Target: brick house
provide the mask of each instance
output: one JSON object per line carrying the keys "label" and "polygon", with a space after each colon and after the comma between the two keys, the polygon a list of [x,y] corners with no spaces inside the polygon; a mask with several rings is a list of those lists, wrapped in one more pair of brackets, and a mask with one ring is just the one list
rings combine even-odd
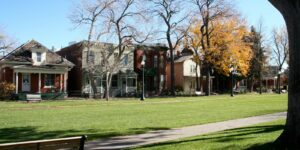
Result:
{"label": "brick house", "polygon": [[[87,60],[87,41],[81,41],[68,46],[63,48],[57,52],[61,56],[66,58],[76,65],[70,72],[68,79],[69,82],[68,87],[71,96],[87,96],[92,90],[88,76],[87,67],[88,67]],[[123,55],[121,59],[121,63],[118,67],[120,68],[118,72],[114,72],[112,77],[110,95],[114,97],[117,96],[124,96],[135,95],[137,90],[137,75],[133,69],[133,56],[134,46],[128,46],[125,50]],[[90,47],[90,52],[89,57],[92,57],[95,65],[101,65],[102,58],[101,51],[114,47],[116,46],[110,43],[98,42],[94,42],[91,48]],[[103,95],[105,91],[105,76],[102,76],[96,73],[93,78],[96,80],[97,94]],[[119,53],[116,49],[114,53]],[[115,57],[113,56],[110,58],[112,59]]]}
{"label": "brick house", "polygon": [[15,93],[19,99],[24,99],[26,93],[41,93],[43,98],[62,98],[67,92],[67,81],[68,71],[75,65],[64,58],[51,51],[41,44],[35,40],[31,40],[17,48],[7,55],[0,59],[0,82],[6,82],[15,84]]}
{"label": "brick house", "polygon": [[[139,89],[140,89],[142,81],[142,69],[141,62],[143,58],[144,55],[146,59],[145,64],[145,85],[146,95],[160,95],[162,91],[166,89],[166,74],[167,56],[167,52],[168,48],[165,46],[161,44],[155,44],[151,45],[150,44],[146,45],[137,45],[135,50],[134,53],[134,70],[138,75]],[[139,91],[140,94],[140,90]]]}
{"label": "brick house", "polygon": [[[175,75],[175,87],[182,90],[183,94],[190,95],[194,95],[196,91],[196,74],[198,73],[199,78],[201,76],[200,67],[199,68],[198,66],[196,70],[196,64],[192,59],[193,57],[193,53],[190,49],[184,48],[181,52],[176,55],[174,59],[174,69],[176,74]],[[170,61],[167,65],[166,70],[167,78],[166,76],[167,84],[167,88],[171,90],[170,71],[171,64]],[[204,81],[200,81],[203,83],[200,85],[203,85]]]}

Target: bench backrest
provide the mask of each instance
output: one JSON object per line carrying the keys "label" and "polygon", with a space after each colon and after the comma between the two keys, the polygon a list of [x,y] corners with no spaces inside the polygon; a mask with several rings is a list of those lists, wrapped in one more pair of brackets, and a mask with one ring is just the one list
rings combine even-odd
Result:
{"label": "bench backrest", "polygon": [[54,150],[58,149],[71,150],[83,150],[85,141],[87,139],[86,136],[77,136],[79,137],[62,138],[58,139],[46,140],[40,140],[34,141],[20,142],[14,143],[0,144],[0,149],[3,150]]}
{"label": "bench backrest", "polygon": [[41,94],[26,94],[26,99],[29,100],[41,100]]}

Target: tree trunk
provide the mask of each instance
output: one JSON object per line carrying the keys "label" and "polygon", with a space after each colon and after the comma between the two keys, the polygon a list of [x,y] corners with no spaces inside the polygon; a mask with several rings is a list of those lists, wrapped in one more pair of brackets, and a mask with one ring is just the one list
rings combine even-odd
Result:
{"label": "tree trunk", "polygon": [[252,75],[251,79],[250,83],[251,81],[251,86],[250,84],[251,88],[250,86],[250,91],[252,94],[254,87],[254,77]]}
{"label": "tree trunk", "polygon": [[108,101],[110,97],[110,93],[109,95],[110,91],[111,80],[112,76],[111,73],[107,73],[106,76],[106,84],[105,95],[106,101]]}
{"label": "tree trunk", "polygon": [[90,72],[88,73],[91,87],[89,87],[93,89],[91,90],[90,91],[89,96],[90,100],[91,98],[95,98],[95,94],[97,93],[97,89],[94,79],[93,73]]}
{"label": "tree trunk", "polygon": [[262,71],[260,69],[259,78],[259,94],[262,94]]}
{"label": "tree trunk", "polygon": [[277,86],[278,94],[281,94],[281,90],[280,86],[281,78],[280,80],[281,76],[279,73],[277,76]]}
{"label": "tree trunk", "polygon": [[220,91],[220,87],[219,89],[220,83],[219,81],[220,79],[219,75],[215,75],[216,77],[216,92],[219,93]]}
{"label": "tree trunk", "polygon": [[300,61],[296,61],[300,59],[300,0],[269,0],[283,15],[286,22],[289,36],[289,48],[290,52],[289,59],[289,81],[288,79],[289,84],[288,89],[289,87],[288,94],[288,105],[287,118],[285,128],[283,132],[275,142],[277,148],[284,149],[300,149],[300,90],[300,79],[299,81],[300,73],[300,69],[296,67],[300,67]]}
{"label": "tree trunk", "polygon": [[211,93],[210,79],[210,70],[208,67],[207,72],[206,80],[207,86],[206,96],[210,96],[211,95],[210,91]]}

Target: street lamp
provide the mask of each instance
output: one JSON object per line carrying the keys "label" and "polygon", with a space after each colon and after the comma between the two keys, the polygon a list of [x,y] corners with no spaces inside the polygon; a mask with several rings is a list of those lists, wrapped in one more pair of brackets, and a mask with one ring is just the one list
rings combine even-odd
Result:
{"label": "street lamp", "polygon": [[281,90],[280,85],[281,87],[280,81],[281,83],[281,74],[284,72],[281,70],[279,70],[277,74],[277,86],[278,94],[281,94]]}
{"label": "street lamp", "polygon": [[231,82],[231,97],[235,96],[233,94],[233,67],[230,68]]}
{"label": "street lamp", "polygon": [[274,78],[274,84],[275,94],[277,89],[276,82],[278,77],[276,75]]}
{"label": "street lamp", "polygon": [[234,79],[235,69],[232,65],[230,68],[231,82],[231,97],[235,96],[234,95],[233,88],[234,88],[233,84],[234,86]]}
{"label": "street lamp", "polygon": [[146,58],[144,54],[142,61],[141,60],[142,72],[142,91],[140,100],[143,101],[145,100],[145,96],[144,81],[144,74],[145,62]]}

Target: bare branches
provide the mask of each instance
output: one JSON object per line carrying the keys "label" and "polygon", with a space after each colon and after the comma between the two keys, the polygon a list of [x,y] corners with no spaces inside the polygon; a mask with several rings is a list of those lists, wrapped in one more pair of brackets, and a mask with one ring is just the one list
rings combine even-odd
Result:
{"label": "bare branches", "polygon": [[283,27],[279,29],[273,29],[272,38],[273,43],[274,45],[273,50],[272,48],[274,54],[274,58],[279,68],[279,70],[280,72],[282,68],[288,57],[289,53],[288,36],[287,31],[285,27]]}
{"label": "bare branches", "polygon": [[175,96],[175,92],[174,69],[174,51],[178,46],[181,40],[183,39],[189,28],[190,24],[185,24],[189,19],[190,15],[185,13],[183,10],[184,6],[184,2],[180,0],[146,0],[151,3],[151,8],[149,11],[150,13],[159,18],[159,20],[163,21],[164,25],[164,27],[160,27],[160,30],[164,29],[164,34],[167,41],[170,52],[171,66],[171,70],[170,68],[171,74],[171,80],[170,78],[171,83],[171,87],[172,95]]}
{"label": "bare branches", "polygon": [[12,49],[15,43],[15,42],[11,40],[8,36],[3,33],[0,33],[0,52],[3,52],[3,55],[8,51]]}
{"label": "bare branches", "polygon": [[[134,21],[138,18],[145,18],[142,10],[138,6],[138,0],[84,0],[81,4],[75,11],[74,15],[71,18],[72,22],[77,25],[84,25],[88,26],[88,37],[86,46],[87,50],[86,55],[86,63],[89,64],[86,69],[90,72],[90,81],[94,81],[93,78],[96,74],[105,74],[108,79],[106,80],[111,80],[112,74],[117,72],[121,69],[120,66],[124,54],[133,43],[133,42],[142,43],[146,41],[151,35],[150,33],[145,30],[140,30],[139,26]],[[97,59],[99,59],[102,61],[95,62],[89,60],[90,52],[98,51]],[[106,38],[111,43],[115,43],[108,47],[100,44]],[[95,93],[96,89],[94,82],[91,82]],[[110,82],[107,82],[106,90],[109,90]]]}

